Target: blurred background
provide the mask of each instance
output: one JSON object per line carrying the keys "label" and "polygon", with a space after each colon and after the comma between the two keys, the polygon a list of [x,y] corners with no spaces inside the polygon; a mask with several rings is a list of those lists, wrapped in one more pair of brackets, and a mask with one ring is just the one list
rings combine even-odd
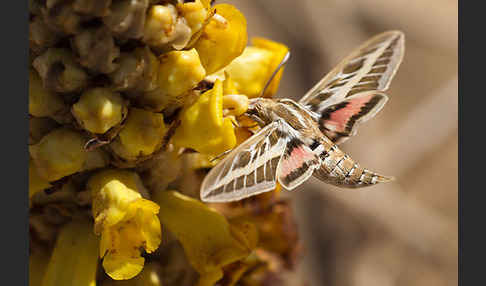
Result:
{"label": "blurred background", "polygon": [[457,285],[458,230],[458,94],[457,89],[458,3],[452,0],[299,0],[267,0],[263,1],[226,0],[241,10],[247,18],[249,35],[266,37],[286,44],[291,49],[292,55],[284,74],[277,96],[298,99],[350,52],[369,37],[386,30],[399,29],[406,34],[406,47],[404,60],[387,93],[390,99],[384,109],[372,120],[361,126],[357,135],[341,146],[363,166],[383,174],[395,176],[396,182],[359,190],[339,190],[312,179],[290,194],[295,207],[300,234],[304,248],[302,262],[296,275],[287,277],[288,285],[302,285],[302,279],[310,286]]}

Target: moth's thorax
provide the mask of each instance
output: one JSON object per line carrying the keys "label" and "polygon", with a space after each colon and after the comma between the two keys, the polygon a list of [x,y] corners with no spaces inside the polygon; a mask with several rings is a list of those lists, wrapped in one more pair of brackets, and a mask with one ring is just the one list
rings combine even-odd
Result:
{"label": "moth's thorax", "polygon": [[274,100],[265,98],[252,98],[254,99],[250,99],[247,111],[245,112],[249,115],[256,117],[262,121],[266,126],[274,121],[272,114],[272,111],[273,107],[276,103]]}
{"label": "moth's thorax", "polygon": [[276,100],[264,98],[257,98],[250,100],[250,101],[247,113],[257,117],[267,125],[277,120],[282,119],[292,127],[299,133],[301,133],[305,136],[315,132],[317,136],[321,136],[321,133],[316,122],[309,114],[304,107],[293,101],[288,99],[282,99]]}

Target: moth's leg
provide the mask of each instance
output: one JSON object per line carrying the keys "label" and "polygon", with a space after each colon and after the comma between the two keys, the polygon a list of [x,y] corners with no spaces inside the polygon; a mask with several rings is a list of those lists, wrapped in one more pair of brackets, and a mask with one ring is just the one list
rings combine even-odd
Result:
{"label": "moth's leg", "polygon": [[233,127],[237,128],[235,127],[240,127],[240,125],[234,116],[229,116],[230,119],[233,126]]}
{"label": "moth's leg", "polygon": [[254,114],[246,114],[249,118],[256,122],[257,122],[257,123],[260,127],[264,127],[266,126],[265,122],[256,115]]}
{"label": "moth's leg", "polygon": [[250,129],[251,129],[256,127],[260,125],[258,123],[253,125],[247,126],[244,127]]}

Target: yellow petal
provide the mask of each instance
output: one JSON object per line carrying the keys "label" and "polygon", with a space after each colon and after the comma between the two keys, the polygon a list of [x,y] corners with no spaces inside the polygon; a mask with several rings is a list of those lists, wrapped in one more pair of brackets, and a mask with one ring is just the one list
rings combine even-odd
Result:
{"label": "yellow petal", "polygon": [[[92,212],[95,219],[95,224],[96,228],[110,227],[121,221],[126,216],[129,207],[131,203],[141,198],[140,190],[143,190],[143,185],[138,175],[134,172],[123,170],[108,169],[96,173],[87,181],[87,187],[91,192],[93,201],[92,204]],[[95,232],[100,234],[100,231]]]}
{"label": "yellow petal", "polygon": [[[246,47],[242,55],[237,58],[225,68],[225,71],[231,78],[239,92],[246,95],[251,98],[260,96],[263,89],[270,78],[287,53],[289,49],[284,45],[261,38],[256,38],[252,40],[253,46]],[[270,97],[276,92],[283,72],[283,67],[275,76],[265,92],[264,97]]]}
{"label": "yellow petal", "polygon": [[47,286],[69,285],[76,286],[96,286],[96,273],[98,261],[98,240],[92,231],[93,225],[87,221],[72,221],[64,226],[59,233],[42,285]]}
{"label": "yellow petal", "polygon": [[204,6],[206,9],[210,8],[211,4],[211,0],[200,0],[200,1]]}
{"label": "yellow petal", "polygon": [[131,210],[135,210],[136,213],[134,219],[139,227],[142,235],[145,241],[145,250],[150,253],[156,250],[160,244],[161,240],[161,229],[160,222],[157,216],[155,216],[159,211],[159,206],[155,203],[149,200],[139,199],[130,205],[129,213]]}
{"label": "yellow petal", "polygon": [[208,74],[214,73],[227,65],[242,53],[247,42],[246,20],[243,14],[231,4],[219,4],[214,6],[216,13],[211,19],[208,25],[204,27],[202,34],[194,46],[198,52],[202,63]]}
{"label": "yellow petal", "polygon": [[223,118],[222,113],[223,104],[222,93],[222,85],[221,81],[217,80],[213,88],[201,95],[197,101],[191,106],[183,110],[180,115],[181,120],[181,124],[176,130],[173,140],[175,146],[191,148],[201,153],[212,155],[217,155],[234,147],[236,142],[233,125],[230,118]]}
{"label": "yellow petal", "polygon": [[122,280],[131,279],[142,271],[144,264],[145,259],[139,256],[137,257],[132,257],[124,255],[120,255],[112,254],[108,253],[104,258],[102,264],[105,271],[112,279],[118,280]]}
{"label": "yellow petal", "polygon": [[196,87],[201,80],[205,77],[206,72],[200,61],[198,53],[195,49],[185,51],[172,51],[164,54],[159,58],[160,62],[157,81],[157,87],[140,95],[137,99],[138,103],[145,108],[156,111],[161,111],[168,107],[183,103],[185,98],[186,93]]}
{"label": "yellow petal", "polygon": [[[249,233],[242,231],[238,225],[233,229],[224,216],[199,201],[183,195],[174,191],[165,191],[157,193],[154,200],[160,205],[160,211],[159,216],[162,224],[168,228],[181,243],[188,258],[191,264],[201,275],[200,280],[198,285],[212,285],[222,277],[222,267],[231,263],[242,259],[248,256],[252,250],[248,247],[254,247],[253,238],[245,236]],[[235,237],[235,232],[239,233]]]}
{"label": "yellow petal", "polygon": [[233,94],[237,94],[239,93],[236,87],[234,82],[231,78],[229,74],[226,72],[224,72],[225,76],[225,79],[223,83],[223,94],[226,95]]}

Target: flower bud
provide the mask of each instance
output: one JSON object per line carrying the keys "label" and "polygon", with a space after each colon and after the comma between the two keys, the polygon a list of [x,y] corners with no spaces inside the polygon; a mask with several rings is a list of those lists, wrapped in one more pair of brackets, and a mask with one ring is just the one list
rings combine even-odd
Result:
{"label": "flower bud", "polygon": [[233,6],[228,4],[219,4],[214,6],[216,13],[211,19],[208,25],[205,26],[200,37],[194,46],[198,52],[207,74],[211,74],[219,70],[227,65],[242,53],[246,45],[247,41],[246,20],[242,13]]}
{"label": "flower bud", "polygon": [[150,155],[160,147],[163,141],[166,130],[162,114],[148,111],[136,108],[130,108],[128,114],[125,125],[117,137],[110,145],[111,148],[114,153],[126,160],[136,160],[138,157]]}
{"label": "flower bud", "polygon": [[127,111],[126,105],[121,95],[106,88],[94,88],[84,92],[77,103],[72,106],[72,112],[74,116],[83,127],[90,132],[100,134],[104,133],[114,126],[119,124]]}

